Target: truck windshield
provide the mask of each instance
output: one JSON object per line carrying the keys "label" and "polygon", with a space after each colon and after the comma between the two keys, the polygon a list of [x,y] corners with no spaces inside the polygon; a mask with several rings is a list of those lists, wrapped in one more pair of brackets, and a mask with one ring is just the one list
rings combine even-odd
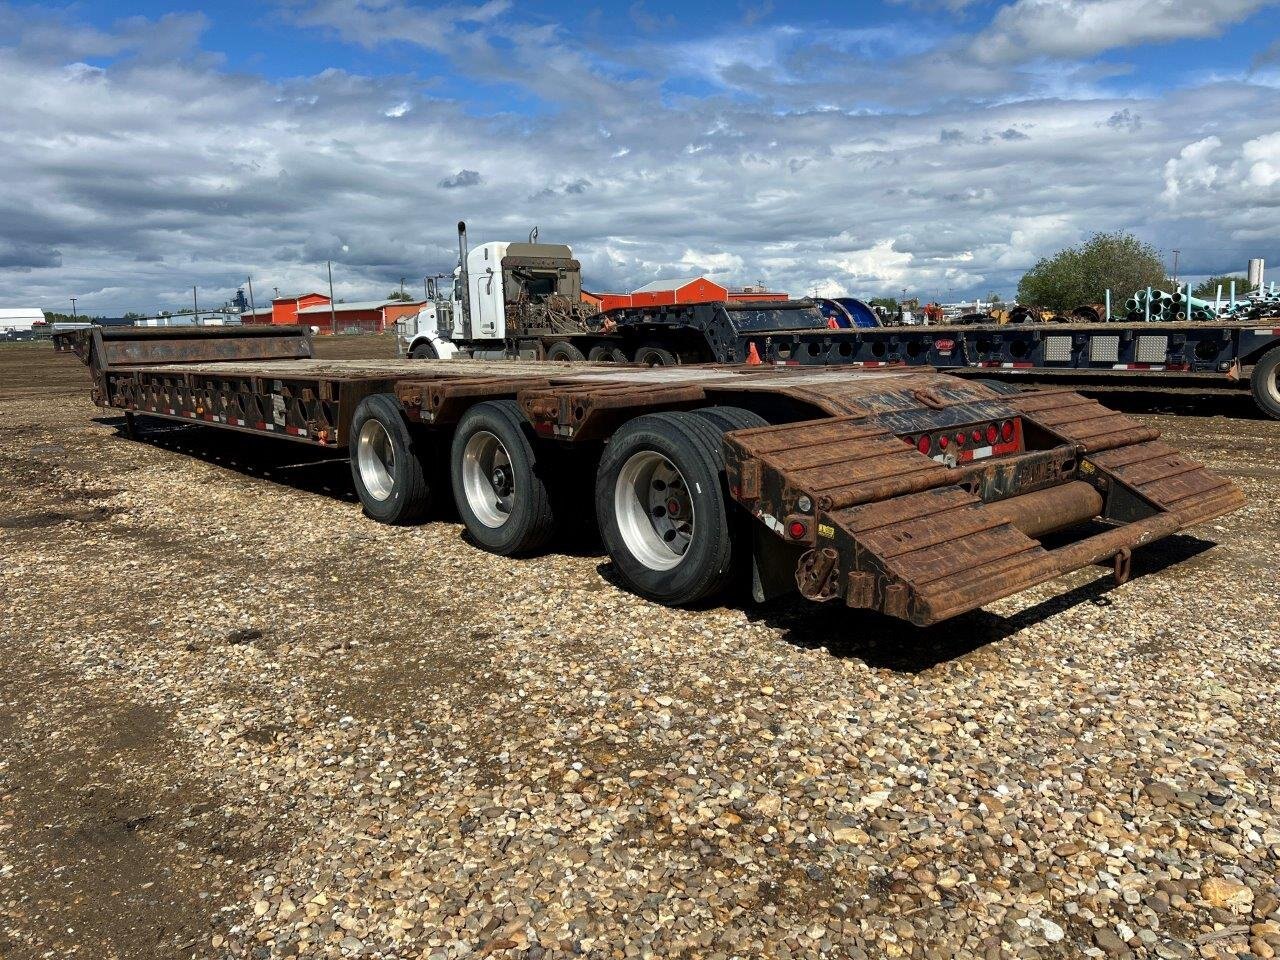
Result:
{"label": "truck windshield", "polygon": [[750,332],[781,330],[824,329],[828,325],[814,302],[807,300],[774,303],[738,304],[726,304],[726,312],[737,331]]}

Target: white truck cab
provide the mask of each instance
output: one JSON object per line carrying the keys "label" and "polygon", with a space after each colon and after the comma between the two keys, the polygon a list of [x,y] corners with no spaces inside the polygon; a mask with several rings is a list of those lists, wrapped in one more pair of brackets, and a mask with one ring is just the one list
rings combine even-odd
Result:
{"label": "white truck cab", "polygon": [[459,223],[459,261],[452,274],[452,289],[447,296],[435,288],[436,279],[428,279],[428,303],[416,316],[403,319],[397,325],[399,351],[415,358],[446,358],[461,354],[474,357],[539,356],[550,345],[573,335],[588,335],[586,321],[598,311],[582,300],[580,266],[567,245],[538,243],[534,231],[529,242],[492,241],[468,248],[464,223]]}

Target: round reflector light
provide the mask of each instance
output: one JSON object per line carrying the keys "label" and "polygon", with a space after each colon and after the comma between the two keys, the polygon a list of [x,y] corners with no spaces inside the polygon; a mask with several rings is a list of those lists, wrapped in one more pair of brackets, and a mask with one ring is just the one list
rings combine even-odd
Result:
{"label": "round reflector light", "polygon": [[988,444],[993,444],[999,439],[999,432],[996,425],[993,424],[988,426],[986,432],[986,439]]}
{"label": "round reflector light", "polygon": [[949,445],[951,438],[944,434],[938,438],[938,444],[940,448],[945,450]]}
{"label": "round reflector light", "polygon": [[1001,429],[1001,437],[1005,442],[1012,440],[1014,436],[1014,423],[1010,420],[1002,422]]}
{"label": "round reflector light", "polygon": [[916,444],[918,451],[923,454],[929,454],[931,447],[931,441],[929,436],[925,435],[919,438]]}
{"label": "round reflector light", "polygon": [[789,533],[793,539],[800,539],[804,538],[807,532],[806,526],[801,521],[792,521],[789,526]]}
{"label": "round reflector light", "polygon": [[983,433],[981,429],[975,428],[972,432],[971,438],[974,443],[981,443],[983,438]]}
{"label": "round reflector light", "polygon": [[955,434],[955,442],[959,445],[964,445],[967,439],[966,434],[962,431]]}

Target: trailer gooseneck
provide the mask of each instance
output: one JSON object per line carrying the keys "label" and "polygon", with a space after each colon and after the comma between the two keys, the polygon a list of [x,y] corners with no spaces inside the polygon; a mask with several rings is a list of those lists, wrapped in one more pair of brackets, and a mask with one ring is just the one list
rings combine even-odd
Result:
{"label": "trailer gooseneck", "polygon": [[1028,392],[964,380],[923,368],[870,371],[849,367],[703,366],[674,369],[516,362],[329,361],[312,360],[310,336],[298,328],[94,329],[62,337],[91,368],[95,403],[139,414],[350,451],[354,484],[369,516],[387,523],[411,523],[423,518],[445,466],[463,523],[479,546],[507,556],[546,548],[556,535],[557,521],[582,512],[568,491],[592,489],[602,541],[624,583],[646,597],[671,605],[695,603],[748,576],[756,599],[797,591],[810,600],[871,609],[924,626],[941,621],[1088,564],[1113,561],[1118,580],[1127,579],[1130,550],[1238,508],[1244,498],[1234,486],[1161,442],[1157,431],[1065,389]]}

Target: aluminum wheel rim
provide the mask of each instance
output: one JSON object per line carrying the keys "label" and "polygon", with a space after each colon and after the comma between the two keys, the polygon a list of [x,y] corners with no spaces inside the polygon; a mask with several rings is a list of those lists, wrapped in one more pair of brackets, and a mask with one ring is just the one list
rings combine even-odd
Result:
{"label": "aluminum wheel rim", "polygon": [[1280,406],[1280,365],[1277,365],[1271,376],[1266,378],[1265,387],[1273,402]]}
{"label": "aluminum wheel rim", "polygon": [[506,448],[496,435],[487,431],[478,431],[468,439],[463,451],[462,468],[463,487],[469,507],[479,521],[489,528],[499,528],[508,521],[515,501],[516,490],[511,459]]}
{"label": "aluminum wheel rim", "polygon": [[623,466],[616,481],[614,498],[616,517],[620,534],[629,552],[641,563],[652,570],[671,570],[683,561],[696,531],[696,518],[687,483],[678,469],[663,455],[655,451],[641,451],[632,455]]}
{"label": "aluminum wheel rim", "polygon": [[357,463],[362,483],[368,494],[378,501],[385,501],[390,497],[394,489],[395,449],[389,433],[381,422],[371,419],[363,424],[359,434],[357,448]]}

